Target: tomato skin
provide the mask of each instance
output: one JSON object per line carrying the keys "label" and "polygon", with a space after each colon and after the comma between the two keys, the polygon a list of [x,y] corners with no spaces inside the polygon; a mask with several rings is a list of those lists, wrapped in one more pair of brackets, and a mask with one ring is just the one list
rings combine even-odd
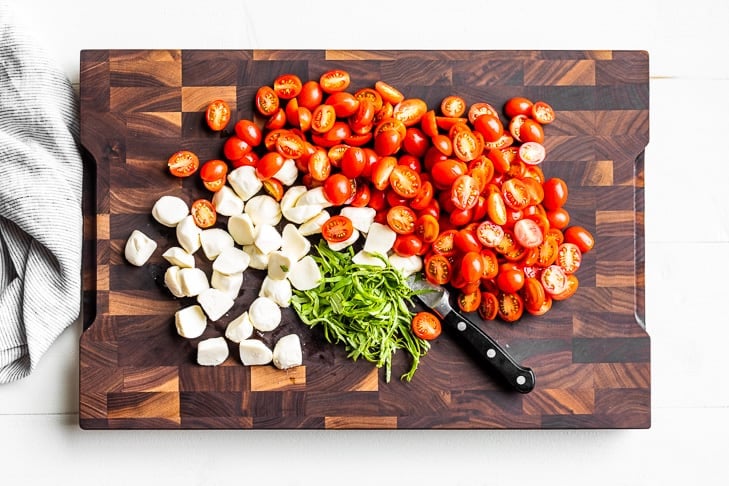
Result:
{"label": "tomato skin", "polygon": [[337,173],[329,176],[324,182],[324,194],[329,202],[336,206],[344,204],[349,198],[353,196],[352,184],[351,180],[341,173]]}
{"label": "tomato skin", "polygon": [[279,97],[279,98],[288,100],[294,98],[299,95],[302,89],[302,83],[300,78],[294,74],[282,74],[275,79],[273,86],[274,91]]}
{"label": "tomato skin", "polygon": [[487,197],[487,212],[490,219],[495,223],[502,226],[507,223],[507,218],[506,205],[503,196],[498,192],[490,192]]}
{"label": "tomato skin", "polygon": [[558,301],[565,300],[575,294],[579,286],[579,281],[574,274],[567,274],[567,281],[565,287],[563,291],[557,294],[551,296],[553,300]]}
{"label": "tomato skin", "polygon": [[304,107],[313,112],[316,107],[322,103],[324,93],[319,83],[315,81],[311,80],[304,83],[300,92],[297,96],[297,99],[299,106]]}
{"label": "tomato skin", "polygon": [[198,169],[200,164],[199,159],[195,153],[187,150],[181,150],[171,155],[168,160],[168,170],[173,176],[180,177],[188,177],[195,173]]}
{"label": "tomato skin", "polygon": [[553,296],[559,294],[564,291],[567,285],[567,275],[560,266],[553,264],[543,270],[540,277],[542,285],[547,293]]}
{"label": "tomato skin", "polygon": [[450,188],[451,186],[458,177],[467,174],[467,166],[462,162],[452,159],[447,159],[436,163],[435,163],[430,171],[434,186],[439,189],[443,189]]}
{"label": "tomato skin", "polygon": [[460,292],[457,299],[457,303],[461,311],[467,313],[473,312],[477,311],[481,302],[481,293],[477,288],[474,290],[466,286]]}
{"label": "tomato skin", "polygon": [[484,263],[481,254],[477,251],[469,251],[463,255],[461,261],[459,275],[466,283],[479,282],[484,272]]}
{"label": "tomato skin", "polygon": [[411,323],[411,329],[416,337],[427,340],[432,340],[438,337],[442,331],[442,325],[440,319],[435,314],[425,311],[415,313]]}
{"label": "tomato skin", "polygon": [[454,245],[461,253],[476,252],[480,252],[482,248],[475,234],[474,228],[467,227],[456,231],[454,238]]}
{"label": "tomato skin", "polygon": [[217,217],[217,213],[211,201],[204,199],[198,199],[192,203],[190,212],[196,225],[201,228],[204,229],[212,227],[216,223]]}
{"label": "tomato skin", "polygon": [[341,161],[340,162],[340,168],[343,174],[348,178],[353,179],[361,175],[365,167],[366,161],[366,155],[364,150],[359,147],[350,147],[345,151]]}
{"label": "tomato skin", "polygon": [[344,91],[333,92],[326,100],[324,103],[333,107],[337,117],[346,118],[353,115],[358,111],[360,102],[351,93]]}
{"label": "tomato skin", "polygon": [[519,141],[524,143],[535,142],[541,144],[544,142],[544,132],[541,124],[530,118],[525,118],[519,128]]}
{"label": "tomato skin", "polygon": [[595,241],[593,236],[588,230],[581,226],[569,226],[564,232],[564,241],[575,244],[583,254],[589,252],[594,246]]}
{"label": "tomato skin", "polygon": [[404,100],[404,95],[398,90],[389,84],[379,79],[374,85],[375,89],[381,96],[383,100],[390,103],[394,106]]}
{"label": "tomato skin", "polygon": [[214,131],[222,131],[229,123],[231,116],[231,111],[228,103],[223,100],[218,99],[211,102],[206,108],[205,117],[206,123],[209,128]]}
{"label": "tomato skin", "polygon": [[400,256],[407,257],[420,254],[423,250],[424,246],[422,239],[415,234],[398,234],[392,248],[395,253]]}
{"label": "tomato skin", "polygon": [[433,216],[429,214],[424,214],[419,216],[415,223],[414,233],[422,239],[423,243],[428,244],[433,243],[438,236],[440,227],[437,219]]}
{"label": "tomato skin", "polygon": [[346,90],[349,86],[351,80],[348,72],[341,70],[336,69],[325,72],[320,78],[319,83],[323,92],[329,94]]}
{"label": "tomato skin", "polygon": [[531,115],[536,121],[542,124],[548,124],[553,122],[556,117],[555,112],[552,106],[547,103],[543,101],[537,101],[532,105]]}
{"label": "tomato skin", "polygon": [[502,187],[502,193],[505,203],[510,209],[521,210],[527,207],[531,203],[530,192],[526,184],[520,179],[514,177],[503,182]]}
{"label": "tomato skin", "polygon": [[402,146],[405,152],[416,157],[423,157],[430,145],[428,137],[424,134],[422,130],[416,127],[408,127],[403,142]]}
{"label": "tomato skin", "polygon": [[533,102],[527,98],[523,97],[513,97],[506,101],[504,108],[504,112],[508,118],[512,118],[518,115],[531,115],[532,112]]}
{"label": "tomato skin", "polygon": [[501,225],[499,225],[491,221],[482,221],[477,228],[475,233],[478,240],[483,246],[493,248],[497,246],[504,237],[504,231]]}
{"label": "tomato skin", "polygon": [[534,277],[526,277],[522,290],[522,295],[526,310],[531,313],[539,310],[543,306],[546,299],[546,294],[541,282]]}
{"label": "tomato skin", "polygon": [[352,221],[345,216],[340,215],[336,215],[329,218],[322,226],[322,237],[327,241],[331,243],[337,243],[345,241],[351,237],[354,230]]}
{"label": "tomato skin", "polygon": [[501,268],[496,278],[496,283],[500,290],[504,292],[517,292],[522,289],[525,283],[525,277],[524,272],[516,268],[511,267],[509,268]]}
{"label": "tomato skin", "polygon": [[381,156],[386,156],[395,154],[400,148],[402,141],[402,139],[398,131],[394,130],[383,130],[374,136],[375,141],[374,146],[376,153]]}
{"label": "tomato skin", "polygon": [[373,166],[371,172],[371,179],[374,187],[382,192],[389,187],[390,176],[392,172],[397,165],[397,159],[390,156],[386,156],[379,159]]}
{"label": "tomato skin", "polygon": [[324,149],[318,148],[309,158],[307,164],[308,172],[314,180],[321,182],[325,181],[331,173],[331,163],[326,151]]}
{"label": "tomato skin", "polygon": [[484,142],[493,142],[500,139],[504,133],[504,128],[502,123],[498,117],[491,115],[485,114],[480,116],[473,121],[474,130],[480,133],[484,138]]}
{"label": "tomato skin", "polygon": [[224,161],[215,159],[207,161],[203,164],[200,170],[200,177],[207,189],[215,192],[221,189],[224,184],[225,184],[228,170],[228,166]]}
{"label": "tomato skin", "polygon": [[568,196],[568,190],[566,182],[560,178],[553,177],[546,180],[543,185],[544,193],[543,206],[548,210],[555,210],[561,208],[566,203]]}
{"label": "tomato skin", "polygon": [[388,210],[386,218],[388,225],[392,230],[401,235],[414,233],[415,229],[416,216],[413,210],[406,206],[400,205],[392,207]]}
{"label": "tomato skin", "polygon": [[562,229],[566,228],[569,223],[570,219],[569,212],[562,208],[558,208],[546,212],[546,216],[551,227],[558,229]]}
{"label": "tomato skin", "polygon": [[284,156],[277,152],[269,152],[260,158],[256,165],[256,174],[261,180],[265,180],[275,175],[283,166],[285,162]]}
{"label": "tomato skin", "polygon": [[263,138],[261,129],[252,121],[245,119],[241,119],[235,123],[234,130],[237,137],[246,142],[252,147],[256,147],[262,142]]}

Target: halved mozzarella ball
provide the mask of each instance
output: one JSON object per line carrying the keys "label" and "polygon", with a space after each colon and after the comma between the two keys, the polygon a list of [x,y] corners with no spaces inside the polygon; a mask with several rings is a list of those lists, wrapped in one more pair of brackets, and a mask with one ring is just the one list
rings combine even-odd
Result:
{"label": "halved mozzarella ball", "polygon": [[417,255],[413,255],[408,257],[392,254],[388,258],[392,267],[400,271],[405,278],[422,270],[423,266],[423,262],[421,257]]}
{"label": "halved mozzarella ball", "polygon": [[247,339],[239,343],[239,354],[242,362],[245,366],[264,365],[271,363],[273,356],[272,351],[262,342],[256,339]]}
{"label": "halved mozzarella ball", "polygon": [[210,320],[215,321],[219,320],[227,311],[231,309],[234,304],[234,300],[226,293],[216,288],[209,288],[201,292],[197,297],[197,301],[203,309]]}
{"label": "halved mozzarella ball", "polygon": [[243,282],[243,272],[229,275],[224,274],[215,270],[213,270],[210,281],[211,287],[215,288],[225,293],[235,300],[238,296]]}
{"label": "halved mozzarella ball", "polygon": [[262,224],[268,224],[274,226],[280,222],[282,215],[281,209],[279,203],[273,197],[263,194],[255,196],[248,200],[244,210],[250,217],[256,227]]}
{"label": "halved mozzarella ball", "polygon": [[371,226],[366,238],[363,249],[372,254],[376,253],[386,257],[388,253],[393,246],[396,239],[397,235],[393,230],[386,225],[375,222]]}
{"label": "halved mozzarella ball", "polygon": [[309,190],[299,198],[296,204],[298,206],[312,205],[319,206],[326,208],[332,206],[332,204],[326,197],[322,186],[318,186]]}
{"label": "halved mozzarella ball", "polygon": [[285,308],[290,306],[292,295],[292,287],[289,279],[275,280],[266,276],[263,281],[259,292],[259,296],[268,298],[272,300],[280,307]]}
{"label": "halved mozzarella ball", "polygon": [[204,366],[216,366],[221,364],[229,357],[229,347],[224,337],[217,337],[203,340],[198,343],[197,354],[197,364]]}
{"label": "halved mozzarella ball", "polygon": [[347,239],[343,241],[339,242],[327,242],[330,249],[337,251],[341,251],[355,243],[358,239],[360,235],[360,231],[354,228],[352,235]]}
{"label": "halved mozzarella ball", "polygon": [[190,268],[195,267],[195,260],[194,255],[190,254],[181,247],[174,246],[167,249],[162,255],[171,265],[175,265],[182,268]]}
{"label": "halved mozzarella ball", "polygon": [[198,268],[183,268],[179,270],[180,286],[186,297],[194,297],[198,295],[209,288],[209,283],[206,275],[204,271]]}
{"label": "halved mozzarella ball", "polygon": [[254,329],[249,317],[248,312],[244,312],[228,324],[225,333],[225,337],[235,343],[239,343],[251,337]]}
{"label": "halved mozzarella ball", "polygon": [[180,221],[180,222],[176,227],[176,235],[178,242],[182,248],[186,250],[188,253],[193,254],[199,249],[201,245],[200,236],[202,232],[202,229],[196,225],[192,215],[188,215]]}
{"label": "halved mozzarella ball", "polygon": [[254,242],[254,244],[262,253],[267,255],[272,252],[281,248],[282,242],[282,237],[273,225],[265,223],[256,226],[256,236]]}
{"label": "halved mozzarella ball", "polygon": [[144,233],[138,230],[133,230],[125,245],[125,257],[132,265],[141,266],[146,263],[157,248],[157,243]]}
{"label": "halved mozzarella ball", "polygon": [[363,250],[358,251],[351,260],[358,265],[363,265],[374,266],[384,268],[386,267],[386,263],[383,259],[378,257]]}
{"label": "halved mozzarella ball", "polygon": [[286,159],[283,165],[279,170],[273,177],[281,182],[285,186],[290,186],[295,183],[298,178],[299,172],[296,163],[293,159]]}
{"label": "halved mozzarella ball", "polygon": [[241,214],[237,214],[232,216],[228,219],[227,226],[228,231],[238,245],[252,245],[255,238],[255,227],[250,215],[243,213]]}
{"label": "halved mozzarella ball", "polygon": [[282,315],[279,306],[272,300],[266,297],[257,297],[251,304],[248,311],[252,325],[258,330],[264,332],[272,331],[278,327],[281,321]]}
{"label": "halved mozzarella ball", "polygon": [[280,251],[274,251],[269,254],[268,273],[268,277],[275,280],[282,280],[286,278],[290,271],[291,265],[293,264],[293,260],[286,254]]}
{"label": "halved mozzarella ball", "polygon": [[219,190],[215,192],[211,200],[218,214],[225,216],[231,216],[242,213],[245,205],[243,200],[239,197],[231,187],[227,185],[223,185]]}
{"label": "halved mozzarella ball", "polygon": [[297,261],[309,253],[311,246],[310,241],[302,235],[293,224],[287,224],[282,231],[282,242],[281,251],[290,257],[293,261]]}
{"label": "halved mozzarella ball", "polygon": [[250,258],[249,267],[259,270],[266,270],[268,265],[268,255],[261,252],[254,244],[243,246],[243,251],[247,253]]}
{"label": "halved mozzarella ball", "polygon": [[175,323],[176,329],[179,335],[184,338],[193,339],[202,335],[207,326],[207,318],[202,308],[198,305],[192,305],[179,310],[175,314]]}
{"label": "halved mozzarella ball", "polygon": [[307,188],[304,186],[292,186],[286,190],[280,202],[280,205],[282,212],[295,206],[301,196],[307,192]]}
{"label": "halved mozzarella ball", "polygon": [[316,215],[310,219],[302,223],[298,228],[299,232],[302,236],[309,236],[321,233],[323,224],[330,218],[329,211],[323,210]]}
{"label": "halved mozzarella ball", "polygon": [[202,231],[200,235],[201,246],[206,257],[211,261],[216,259],[220,253],[226,249],[233,248],[235,243],[233,238],[227,231],[220,228],[210,228]]}
{"label": "halved mozzarella ball", "polygon": [[176,196],[165,195],[158,199],[153,206],[152,211],[153,218],[161,224],[168,227],[175,227],[184,218],[189,214],[189,209],[184,200]]}
{"label": "halved mozzarella ball", "polygon": [[293,287],[294,288],[301,291],[310,290],[317,287],[322,277],[321,272],[315,260],[309,254],[293,264],[288,276],[288,279]]}
{"label": "halved mozzarella ball", "polygon": [[288,369],[302,364],[303,360],[301,344],[299,337],[295,334],[288,334],[288,335],[281,337],[274,346],[273,355],[273,364],[280,369]]}
{"label": "halved mozzarella ball", "polygon": [[176,297],[181,298],[187,296],[182,286],[180,271],[181,270],[179,266],[174,265],[169,267],[165,270],[164,282],[166,286],[172,294],[172,295]]}
{"label": "halved mozzarella ball", "polygon": [[340,214],[347,217],[352,221],[353,227],[357,229],[361,232],[367,234],[374,221],[376,214],[375,208],[365,207],[360,207],[348,206],[341,209]]}
{"label": "halved mozzarella ball", "polygon": [[301,224],[311,219],[321,213],[324,207],[320,205],[309,204],[305,205],[297,205],[282,211],[285,218],[292,223]]}
{"label": "halved mozzarella ball", "polygon": [[250,255],[241,249],[234,247],[229,247],[221,251],[221,252],[212,265],[213,270],[226,275],[231,275],[240,273],[244,271],[248,268],[250,261]]}
{"label": "halved mozzarella ball", "polygon": [[251,166],[242,166],[237,168],[236,168],[229,173],[227,179],[228,182],[235,192],[243,201],[247,201],[258,193],[263,187],[262,181],[258,178],[255,172],[255,168]]}

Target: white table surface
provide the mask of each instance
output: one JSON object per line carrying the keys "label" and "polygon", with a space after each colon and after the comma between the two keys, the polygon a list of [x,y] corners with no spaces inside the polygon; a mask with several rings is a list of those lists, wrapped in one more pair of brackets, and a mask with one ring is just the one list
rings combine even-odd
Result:
{"label": "white table surface", "polygon": [[117,1],[112,10],[100,1],[17,0],[17,10],[29,29],[76,85],[79,78],[79,50],[94,48],[199,48],[222,49],[280,48],[457,49],[636,49],[650,52],[650,140],[645,163],[646,249],[646,322],[652,345],[652,426],[649,430],[563,431],[82,431],[78,425],[78,323],[64,332],[29,378],[0,387],[0,484],[174,484],[209,485],[251,480],[253,475],[273,484],[393,484],[396,478],[407,479],[407,484],[470,485],[538,484],[542,486],[580,484],[603,485],[726,484],[726,456],[729,427],[729,390],[723,368],[729,334],[729,319],[726,312],[729,266],[729,153],[724,145],[729,135],[729,28],[729,2],[702,0],[688,2],[630,1],[603,2],[599,14],[591,2],[501,1],[396,2],[384,1],[320,3],[331,7],[318,9],[314,1],[241,2]]}

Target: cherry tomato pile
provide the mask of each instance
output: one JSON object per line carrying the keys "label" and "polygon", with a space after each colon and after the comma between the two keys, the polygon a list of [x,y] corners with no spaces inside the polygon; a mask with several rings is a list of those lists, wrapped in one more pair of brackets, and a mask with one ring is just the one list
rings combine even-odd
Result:
{"label": "cherry tomato pile", "polygon": [[[500,111],[485,101],[468,102],[458,95],[446,96],[435,110],[418,98],[407,98],[394,87],[382,81],[364,89],[350,90],[350,74],[339,69],[326,72],[318,80],[303,81],[294,74],[280,75],[271,86],[260,86],[253,101],[258,120],[235,120],[234,133],[226,139],[222,151],[227,162],[216,160],[203,163],[199,173],[206,187],[213,192],[224,185],[228,167],[253,166],[267,193],[280,200],[285,189],[275,176],[289,158],[295,161],[303,184],[310,188],[321,186],[326,199],[335,206],[368,206],[377,210],[377,221],[387,225],[398,235],[392,251],[403,256],[421,255],[426,279],[458,290],[457,303],[464,312],[478,312],[483,319],[518,320],[525,311],[538,316],[550,310],[553,301],[569,298],[578,287],[577,271],[584,253],[593,249],[594,237],[582,226],[570,226],[570,217],[564,206],[569,192],[564,179],[546,178],[539,164],[545,159],[544,127],[553,121],[556,113],[548,103],[520,97],[509,98]],[[354,231],[348,218],[336,214],[323,228],[323,237],[331,242],[345,241]],[[211,130],[223,130],[230,120],[230,109],[218,99],[206,111],[206,120]],[[170,172],[185,177],[197,171],[199,160],[182,151],[169,159]]]}

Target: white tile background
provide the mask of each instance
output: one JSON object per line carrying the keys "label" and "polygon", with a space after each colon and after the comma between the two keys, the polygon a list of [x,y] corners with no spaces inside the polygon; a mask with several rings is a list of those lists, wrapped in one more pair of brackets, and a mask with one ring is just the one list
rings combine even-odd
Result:
{"label": "white tile background", "polygon": [[78,324],[68,329],[52,347],[35,373],[25,380],[0,387],[0,484],[173,484],[208,485],[247,482],[254,477],[275,484],[423,484],[474,485],[537,484],[541,486],[582,484],[603,485],[726,484],[726,456],[729,427],[729,394],[724,365],[729,332],[727,313],[729,262],[729,152],[724,146],[729,135],[729,2],[700,0],[690,2],[630,1],[595,2],[497,1],[402,2],[373,0],[364,3],[299,1],[224,2],[127,0],[123,2],[16,0],[17,9],[27,26],[74,83],[78,83],[79,50],[115,48],[190,48],[235,49],[266,48],[471,49],[637,49],[650,51],[650,143],[646,151],[646,322],[652,342],[652,429],[632,431],[270,431],[83,431],[78,428]]}

